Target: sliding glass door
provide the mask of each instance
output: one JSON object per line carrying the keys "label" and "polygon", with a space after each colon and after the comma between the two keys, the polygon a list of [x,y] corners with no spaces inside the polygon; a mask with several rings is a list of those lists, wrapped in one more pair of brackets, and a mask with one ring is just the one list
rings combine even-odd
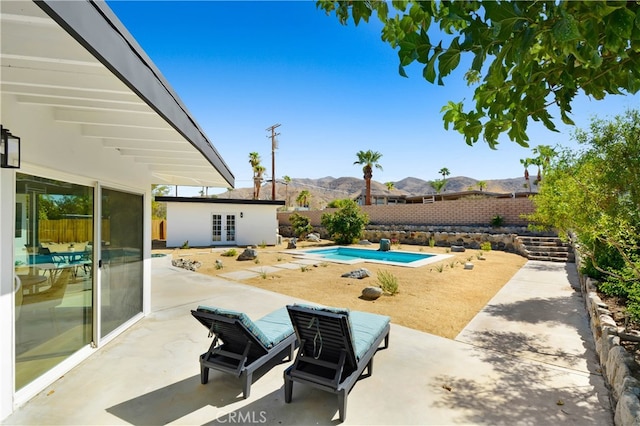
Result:
{"label": "sliding glass door", "polygon": [[21,173],[16,174],[16,211],[14,249],[15,269],[15,366],[16,376],[15,389],[19,390],[91,342],[93,334],[93,261],[94,241],[93,228],[94,188],[90,187]]}
{"label": "sliding glass door", "polygon": [[135,316],[143,311],[143,196],[110,189],[102,188],[101,193],[101,231],[102,237],[100,253],[100,337],[106,336]]}

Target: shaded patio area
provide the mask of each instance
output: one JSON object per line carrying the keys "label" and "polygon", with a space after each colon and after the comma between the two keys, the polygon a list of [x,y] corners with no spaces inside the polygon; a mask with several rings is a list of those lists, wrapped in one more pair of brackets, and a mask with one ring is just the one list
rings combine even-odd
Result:
{"label": "shaded patio area", "polygon": [[[360,381],[349,396],[346,424],[481,424],[502,425],[525,424],[613,424],[608,394],[598,367],[574,264],[528,262],[460,334],[454,341],[393,324],[392,320],[390,347],[375,356],[372,376]],[[172,267],[169,257],[153,259],[153,312],[30,401],[5,420],[3,424],[274,424],[338,424],[336,396],[299,385],[294,387],[292,403],[284,403],[283,371],[289,364],[280,364],[255,376],[249,399],[243,400],[240,382],[236,378],[211,370],[208,385],[200,385],[198,357],[210,344],[206,331],[189,313],[200,304],[240,310],[255,319],[287,304],[301,301],[284,295]]]}

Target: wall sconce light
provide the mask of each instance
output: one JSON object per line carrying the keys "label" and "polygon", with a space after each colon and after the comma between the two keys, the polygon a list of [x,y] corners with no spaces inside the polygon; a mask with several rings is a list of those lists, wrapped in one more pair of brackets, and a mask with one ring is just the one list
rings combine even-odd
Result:
{"label": "wall sconce light", "polygon": [[243,212],[240,212],[240,218],[243,218]]}
{"label": "wall sconce light", "polygon": [[0,168],[20,168],[20,138],[11,134],[9,130],[0,126]]}

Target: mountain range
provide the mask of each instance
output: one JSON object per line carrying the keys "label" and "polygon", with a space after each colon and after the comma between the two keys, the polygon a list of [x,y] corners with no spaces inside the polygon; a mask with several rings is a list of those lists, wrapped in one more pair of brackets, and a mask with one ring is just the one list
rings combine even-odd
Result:
{"label": "mountain range", "polygon": [[[365,183],[363,178],[347,177],[334,178],[330,176],[316,179],[304,178],[292,178],[288,185],[281,181],[276,181],[276,199],[285,200],[287,205],[296,205],[296,199],[301,191],[306,190],[310,192],[310,209],[321,208],[334,199],[354,198],[365,191]],[[393,187],[390,191],[385,184],[372,179],[371,184],[372,194],[381,194],[399,196],[423,196],[437,193],[430,182],[414,177],[408,177],[393,183]],[[485,186],[482,191],[496,193],[504,193],[523,192],[527,191],[524,177],[503,179],[484,180]],[[481,189],[477,184],[482,181],[468,177],[460,176],[446,179],[447,183],[442,193],[451,193]],[[217,198],[249,199],[253,198],[253,188],[238,188],[218,195]],[[272,185],[270,181],[261,186],[259,199],[270,200],[272,196]],[[535,184],[532,191],[536,191]]]}

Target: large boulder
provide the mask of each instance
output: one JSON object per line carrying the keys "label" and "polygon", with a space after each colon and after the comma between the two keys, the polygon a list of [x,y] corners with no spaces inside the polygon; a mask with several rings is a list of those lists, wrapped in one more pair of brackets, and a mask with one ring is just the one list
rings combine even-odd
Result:
{"label": "large boulder", "polygon": [[297,240],[294,236],[294,238],[291,238],[288,243],[287,249],[296,249],[297,247]]}
{"label": "large boulder", "polygon": [[257,258],[258,256],[258,251],[253,248],[247,248],[238,256],[237,260],[240,261],[253,260]]}
{"label": "large boulder", "polygon": [[312,242],[319,242],[321,241],[320,236],[319,234],[315,233],[311,233],[307,235],[306,240]]}
{"label": "large boulder", "polygon": [[369,287],[365,287],[362,291],[362,298],[366,300],[375,300],[379,298],[382,294],[383,292],[381,288],[379,287],[375,287],[371,286]]}
{"label": "large boulder", "polygon": [[350,278],[362,279],[371,276],[371,272],[364,268],[362,268],[342,274],[341,277]]}

